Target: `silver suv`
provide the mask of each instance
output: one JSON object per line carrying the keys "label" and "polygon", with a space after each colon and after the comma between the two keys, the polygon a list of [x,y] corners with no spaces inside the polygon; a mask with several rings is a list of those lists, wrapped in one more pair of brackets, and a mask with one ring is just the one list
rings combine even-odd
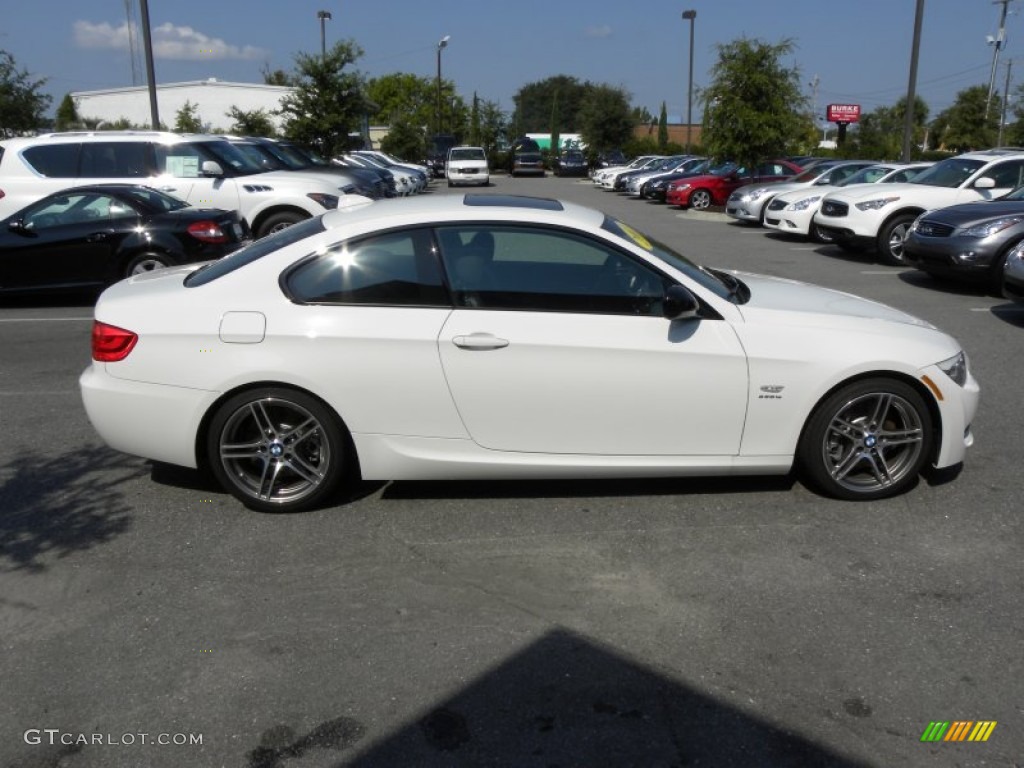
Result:
{"label": "silver suv", "polygon": [[266,171],[253,162],[223,137],[142,131],[60,132],[28,138],[16,138],[0,142],[0,219],[46,195],[71,186],[98,183],[124,183],[149,185],[197,206],[239,211],[257,238],[334,208],[370,202],[365,196],[347,195],[338,183],[283,171]]}

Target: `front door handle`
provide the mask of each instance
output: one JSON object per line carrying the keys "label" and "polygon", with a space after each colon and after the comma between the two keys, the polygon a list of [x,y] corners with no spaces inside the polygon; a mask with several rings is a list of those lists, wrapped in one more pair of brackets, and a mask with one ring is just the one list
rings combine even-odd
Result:
{"label": "front door handle", "polygon": [[86,242],[100,242],[105,241],[108,237],[110,233],[101,231],[92,233],[86,237]]}
{"label": "front door handle", "polygon": [[158,188],[160,191],[169,192],[174,192],[176,191],[176,187],[170,186],[163,186]]}
{"label": "front door handle", "polygon": [[475,351],[500,349],[508,346],[510,341],[500,338],[488,333],[474,333],[469,335],[461,335],[453,338],[453,343],[460,348]]}

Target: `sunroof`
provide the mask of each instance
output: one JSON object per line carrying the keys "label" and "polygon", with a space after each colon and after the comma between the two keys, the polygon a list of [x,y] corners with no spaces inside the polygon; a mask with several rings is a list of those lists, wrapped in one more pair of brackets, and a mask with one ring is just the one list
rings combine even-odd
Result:
{"label": "sunroof", "polygon": [[493,207],[508,207],[556,211],[564,210],[562,205],[558,200],[527,196],[504,195],[465,194],[463,203],[468,206]]}

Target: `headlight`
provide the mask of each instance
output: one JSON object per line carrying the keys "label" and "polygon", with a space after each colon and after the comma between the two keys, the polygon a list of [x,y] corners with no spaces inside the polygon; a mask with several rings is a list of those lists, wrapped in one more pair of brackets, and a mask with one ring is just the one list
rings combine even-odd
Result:
{"label": "headlight", "polygon": [[862,202],[856,204],[856,208],[862,211],[877,210],[882,208],[890,203],[898,201],[901,198],[898,196],[892,196],[894,197],[880,198]]}
{"label": "headlight", "polygon": [[952,380],[958,385],[962,387],[966,384],[968,373],[968,360],[965,353],[962,351],[953,357],[938,363],[937,366]]}
{"label": "headlight", "polygon": [[672,188],[677,191],[681,191],[690,188],[691,185],[689,183],[686,183],[682,184],[677,184],[677,185]]}
{"label": "headlight", "polygon": [[326,209],[336,209],[338,205],[339,197],[332,195],[320,193],[308,193],[307,197],[311,199]]}
{"label": "headlight", "polygon": [[963,235],[969,237],[984,238],[990,236],[1024,221],[1024,217],[1020,216],[1011,216],[985,222],[971,227],[963,231]]}
{"label": "headlight", "polygon": [[744,201],[751,202],[757,201],[761,197],[770,191],[768,187],[763,187],[754,189],[744,194],[740,199]]}
{"label": "headlight", "polygon": [[784,209],[788,211],[801,211],[805,210],[815,203],[820,200],[822,196],[820,195],[802,199],[794,203],[790,204]]}

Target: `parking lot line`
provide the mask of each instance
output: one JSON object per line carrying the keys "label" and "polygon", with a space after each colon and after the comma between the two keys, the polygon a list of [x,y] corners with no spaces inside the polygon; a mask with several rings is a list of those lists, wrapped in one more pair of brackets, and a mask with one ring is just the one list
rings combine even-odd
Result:
{"label": "parking lot line", "polygon": [[918,271],[913,269],[906,269],[902,270],[878,270],[862,271],[861,275],[896,275],[905,274]]}
{"label": "parking lot line", "polygon": [[995,308],[997,308],[999,313],[1019,313],[1024,312],[1024,306],[1012,306],[1008,307],[1001,305],[993,305],[989,307],[974,307],[969,310],[973,312],[990,312]]}
{"label": "parking lot line", "polygon": [[76,317],[58,318],[60,317],[49,318],[45,317],[39,318],[34,317],[30,318],[0,318],[0,323],[50,322],[77,321],[91,321],[94,319],[91,317]]}

